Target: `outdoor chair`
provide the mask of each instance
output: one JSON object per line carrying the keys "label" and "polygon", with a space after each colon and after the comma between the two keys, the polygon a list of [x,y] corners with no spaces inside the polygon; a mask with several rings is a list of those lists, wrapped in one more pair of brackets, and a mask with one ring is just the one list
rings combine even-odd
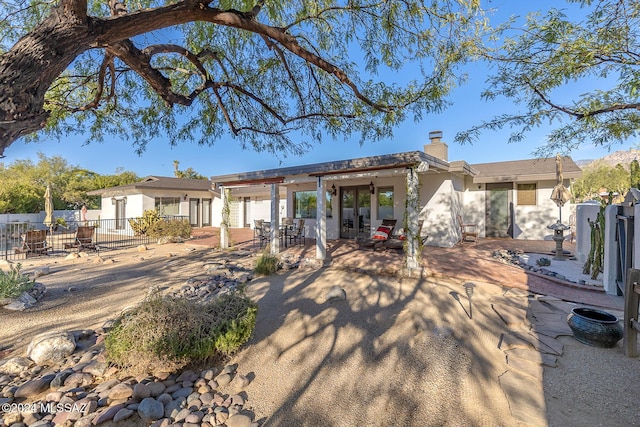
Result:
{"label": "outdoor chair", "polygon": [[260,219],[258,220],[254,220],[254,227],[253,244],[255,245],[256,239],[259,243],[261,247],[262,245],[263,233],[263,228],[264,220]]}
{"label": "outdoor chair", "polygon": [[[397,249],[401,250],[404,248],[404,244],[406,240],[406,236],[404,230],[401,228],[397,234],[392,235],[379,246],[379,248],[385,251],[388,249]],[[420,241],[422,245],[424,245],[429,236],[428,235],[424,236],[422,234],[422,229],[424,220],[418,220],[418,229],[417,236],[419,236]]]}
{"label": "outdoor chair", "polygon": [[95,231],[95,226],[78,226],[75,238],[73,243],[67,243],[64,245],[65,249],[70,249],[75,248],[79,251],[86,249],[93,250],[97,250],[96,244],[95,244],[93,236]]}
{"label": "outdoor chair", "polygon": [[477,224],[465,223],[463,221],[462,216],[458,215],[457,218],[460,227],[461,233],[461,238],[459,243],[463,243],[469,239],[469,240],[474,242],[474,244],[477,244],[479,237],[479,230]]}
{"label": "outdoor chair", "polygon": [[50,248],[47,243],[46,238],[47,230],[27,230],[23,237],[23,246],[14,250],[15,254],[25,254],[27,257],[32,256],[47,255],[48,251]]}
{"label": "outdoor chair", "polygon": [[294,241],[297,245],[301,240],[304,245],[305,234],[304,233],[304,226],[305,220],[303,219],[299,219],[297,227],[289,229],[289,228],[285,230],[285,237],[291,245]]}
{"label": "outdoor chair", "polygon": [[374,233],[371,237],[362,239],[355,239],[359,249],[370,248],[375,249],[382,246],[385,241],[392,235],[397,221],[396,219],[384,219],[381,224]]}

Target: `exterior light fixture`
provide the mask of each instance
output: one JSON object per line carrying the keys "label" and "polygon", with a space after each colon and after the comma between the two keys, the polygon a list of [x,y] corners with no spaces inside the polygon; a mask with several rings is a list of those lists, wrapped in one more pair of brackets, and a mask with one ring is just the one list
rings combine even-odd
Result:
{"label": "exterior light fixture", "polygon": [[369,185],[370,192],[371,194],[375,194],[375,187],[372,181],[371,181]]}
{"label": "exterior light fixture", "polygon": [[337,189],[335,185],[336,184],[332,184],[331,190],[331,194],[334,196],[338,195],[337,194]]}
{"label": "exterior light fixture", "polygon": [[117,199],[114,197],[111,198],[112,204],[112,205],[116,205],[116,203]]}
{"label": "exterior light fixture", "polygon": [[185,194],[183,198],[184,201],[187,201],[188,197],[188,194]]}

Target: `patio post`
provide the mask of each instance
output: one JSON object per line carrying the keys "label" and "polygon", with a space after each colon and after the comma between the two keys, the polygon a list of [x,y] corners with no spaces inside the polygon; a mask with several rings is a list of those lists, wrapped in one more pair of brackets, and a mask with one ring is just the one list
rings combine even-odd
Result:
{"label": "patio post", "polygon": [[326,197],[322,177],[317,177],[317,196],[316,231],[316,259],[322,260],[326,259]]}
{"label": "patio post", "polygon": [[409,167],[406,176],[407,197],[406,201],[405,222],[404,227],[406,227],[408,237],[405,250],[405,265],[408,270],[415,270],[420,268],[420,253],[419,255],[420,236],[417,236],[418,230],[418,226],[419,206],[420,202],[419,195],[419,179],[417,167]]}
{"label": "patio post", "polygon": [[280,203],[279,192],[279,185],[276,183],[271,183],[271,210],[270,214],[271,218],[270,241],[270,248],[271,254],[275,255],[280,252],[279,225],[279,207]]}
{"label": "patio post", "polygon": [[227,189],[220,185],[220,194],[222,205],[222,221],[220,225],[220,247],[223,249],[228,248],[229,244],[228,227],[229,222],[228,207],[229,200],[228,199],[229,194]]}

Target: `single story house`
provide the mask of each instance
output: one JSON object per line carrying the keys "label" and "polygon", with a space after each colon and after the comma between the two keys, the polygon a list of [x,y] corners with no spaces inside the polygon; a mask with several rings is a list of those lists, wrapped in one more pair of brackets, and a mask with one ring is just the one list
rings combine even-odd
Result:
{"label": "single story house", "polygon": [[113,224],[110,228],[114,231],[125,230],[129,227],[126,219],[131,218],[141,217],[146,210],[155,209],[162,215],[187,217],[193,227],[212,226],[212,202],[215,197],[219,198],[219,193],[214,191],[209,180],[186,179],[169,177],[149,176],[136,183],[91,191],[87,194],[101,196],[101,220],[112,220]]}
{"label": "single story house", "polygon": [[[450,247],[459,242],[461,235],[460,222],[477,224],[481,237],[509,237],[517,239],[551,239],[554,232],[547,227],[560,219],[566,224],[573,209],[570,201],[560,208],[550,198],[557,179],[556,158],[473,164],[461,160],[449,161],[447,144],[442,141],[442,132],[436,131],[429,134],[430,141],[423,150],[265,170],[214,176],[208,181],[149,176],[139,183],[90,192],[102,196],[102,219],[141,216],[145,210],[155,208],[162,213],[188,216],[194,226],[221,226],[223,205],[229,204],[229,226],[253,228],[255,220],[269,220],[274,231],[284,217],[305,219],[305,236],[316,239],[317,258],[325,259],[327,239],[352,239],[370,236],[385,218],[398,219],[398,226],[415,235],[420,220],[427,245]],[[563,185],[569,188],[571,181],[581,175],[581,170],[570,157],[562,157]],[[417,253],[417,239],[409,246],[408,254]],[[272,239],[272,251],[279,252],[278,239]],[[221,235],[223,247],[227,239],[224,229]]]}
{"label": "single story house", "polygon": [[[550,197],[557,180],[556,159],[550,158],[478,164],[448,160],[448,145],[442,141],[442,132],[430,132],[430,143],[423,146],[425,150],[266,170],[231,174],[211,177],[214,189],[219,190],[222,198],[229,198],[231,227],[252,227],[254,219],[266,219],[278,225],[281,217],[305,218],[306,235],[317,240],[317,257],[324,259],[327,239],[349,239],[370,236],[385,218],[396,218],[400,227],[417,230],[418,221],[423,220],[422,236],[428,235],[427,245],[451,247],[461,239],[460,221],[477,224],[481,237],[508,237],[520,239],[551,239],[554,232],[547,227],[560,219],[567,223],[572,210],[570,201],[560,209]],[[581,176],[581,170],[570,157],[562,157],[563,183],[569,189],[571,180]],[[214,209],[214,226],[222,221],[221,210]],[[272,239],[273,251],[279,251],[277,239]]]}

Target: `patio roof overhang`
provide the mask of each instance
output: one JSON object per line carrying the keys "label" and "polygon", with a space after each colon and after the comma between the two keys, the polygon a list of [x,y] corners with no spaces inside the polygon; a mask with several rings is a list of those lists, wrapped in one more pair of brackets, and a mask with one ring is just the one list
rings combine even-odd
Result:
{"label": "patio roof overhang", "polygon": [[356,175],[364,176],[379,175],[390,175],[406,173],[407,168],[414,167],[421,173],[425,173],[430,170],[444,172],[449,170],[449,163],[422,152],[415,151],[402,153],[314,164],[292,167],[210,177],[216,187],[221,186],[229,187],[280,183],[284,184],[306,182],[313,182],[319,177],[334,180],[352,178]]}

